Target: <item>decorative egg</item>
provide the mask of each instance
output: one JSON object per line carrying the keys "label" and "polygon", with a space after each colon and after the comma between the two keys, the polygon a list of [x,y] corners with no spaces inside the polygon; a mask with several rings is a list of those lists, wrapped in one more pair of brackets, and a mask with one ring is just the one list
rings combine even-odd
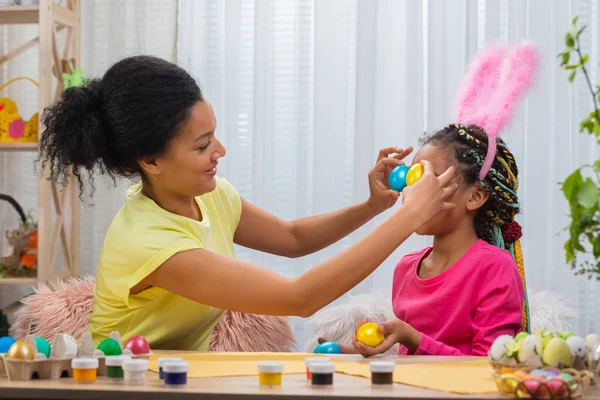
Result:
{"label": "decorative egg", "polygon": [[7,353],[10,348],[16,341],[13,337],[5,336],[0,338],[0,353],[4,353],[3,354]]}
{"label": "decorative egg", "polygon": [[34,360],[34,355],[33,350],[30,345],[26,342],[21,340],[15,342],[9,349],[6,355],[6,359],[7,358],[26,360]]}
{"label": "decorative egg", "polygon": [[148,354],[150,353],[150,347],[148,341],[144,337],[140,336],[135,336],[128,340],[124,348],[130,349],[132,353],[137,355]]}
{"label": "decorative egg", "polygon": [[567,382],[571,390],[571,391],[575,391],[577,388],[577,382],[571,374],[567,373],[561,373],[559,376]]}
{"label": "decorative egg", "polygon": [[531,370],[530,373],[532,375],[546,376],[548,375],[548,371],[543,370],[539,369],[533,369],[535,370]]}
{"label": "decorative egg", "polygon": [[514,375],[510,374],[503,374],[496,378],[496,383],[502,392],[507,394],[511,394],[515,392],[518,386],[519,382],[518,378]]}
{"label": "decorative egg", "polygon": [[530,335],[522,339],[522,342],[519,349],[518,354],[518,358],[519,362],[526,365],[535,366],[542,366],[541,354],[542,356],[542,339],[534,335]]}
{"label": "decorative egg", "polygon": [[315,348],[314,353],[319,354],[340,354],[341,350],[338,344],[333,342],[324,342],[320,344]]}
{"label": "decorative egg", "polygon": [[388,179],[388,183],[391,189],[400,192],[406,187],[406,176],[409,170],[409,169],[405,164],[400,164],[393,169],[390,173]]}
{"label": "decorative egg", "polygon": [[74,356],[78,355],[78,344],[74,337],[68,334],[64,334],[63,336],[66,349],[66,354],[70,354]]}
{"label": "decorative egg", "polygon": [[571,354],[570,349],[565,340],[558,337],[556,337],[550,340],[543,351],[542,359],[545,364],[550,366],[562,368],[571,366]]}
{"label": "decorative egg", "polygon": [[102,351],[103,352],[105,356],[112,356],[121,355],[122,351],[120,344],[114,339],[112,338],[106,338],[98,345],[97,349]]}
{"label": "decorative egg", "polygon": [[555,378],[545,383],[549,389],[551,395],[555,397],[562,397],[568,394],[569,389],[568,385],[564,379],[560,378]]}
{"label": "decorative egg", "polygon": [[542,384],[542,380],[540,379],[527,379],[524,383],[525,386],[531,395],[535,397],[540,397],[547,396],[548,392],[547,388]]}
{"label": "decorative egg", "polygon": [[516,371],[515,370],[514,374],[517,378],[521,379],[525,379],[528,375],[528,373],[524,371],[520,370]]}
{"label": "decorative egg", "polygon": [[513,358],[507,357],[507,345],[514,343],[516,344],[512,336],[508,335],[501,335],[495,339],[489,351],[489,356],[493,361],[505,363],[517,363]]}
{"label": "decorative egg", "polygon": [[413,165],[412,165],[408,171],[406,175],[406,186],[410,186],[417,182],[423,175],[424,171],[422,164],[418,163],[417,163]]}
{"label": "decorative egg", "polygon": [[594,333],[586,336],[585,341],[588,347],[589,350],[593,349],[599,345],[600,345],[600,335]]}
{"label": "decorative egg", "polygon": [[587,350],[588,352],[587,346],[584,339],[578,336],[571,336],[566,339],[566,342],[569,347],[572,358],[577,356],[583,358],[587,355]]}
{"label": "decorative egg", "polygon": [[36,337],[35,340],[37,348],[38,353],[45,354],[46,358],[50,358],[50,353],[51,347],[48,341],[45,339],[41,337]]}
{"label": "decorative egg", "polygon": [[358,330],[356,334],[357,340],[365,345],[374,347],[378,345],[382,342],[384,337],[383,333],[379,331],[379,327],[378,324],[371,322],[362,325]]}

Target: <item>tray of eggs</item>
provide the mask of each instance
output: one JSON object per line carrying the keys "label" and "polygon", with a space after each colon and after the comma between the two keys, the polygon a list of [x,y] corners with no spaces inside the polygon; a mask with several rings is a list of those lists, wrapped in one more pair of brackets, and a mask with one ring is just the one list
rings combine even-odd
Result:
{"label": "tray of eggs", "polygon": [[547,367],[541,368],[529,367],[517,368],[504,367],[499,370],[494,372],[494,379],[500,393],[506,396],[516,398],[558,399],[573,398],[577,398],[582,396],[592,383],[592,373],[585,370],[576,370],[571,368],[563,369],[559,369]]}
{"label": "tray of eggs", "polygon": [[104,339],[96,348],[90,333],[85,333],[78,342],[69,334],[56,334],[51,345],[46,339],[29,335],[23,340],[16,340],[8,336],[0,338],[0,378],[7,378],[14,381],[24,381],[34,379],[58,379],[64,377],[72,377],[72,360],[76,358],[94,358],[98,360],[97,374],[104,377],[107,371],[106,362],[106,356],[119,356],[148,359],[152,354],[147,340],[140,336],[130,338],[123,347],[119,332],[112,332],[109,338]]}

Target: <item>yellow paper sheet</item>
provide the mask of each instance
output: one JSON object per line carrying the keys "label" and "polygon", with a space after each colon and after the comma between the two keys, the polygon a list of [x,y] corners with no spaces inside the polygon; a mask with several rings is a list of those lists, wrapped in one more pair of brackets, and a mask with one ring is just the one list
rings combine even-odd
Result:
{"label": "yellow paper sheet", "polygon": [[[492,376],[492,370],[487,360],[475,360],[473,361],[430,363],[397,365],[394,374],[394,382],[427,389],[463,394],[481,394],[498,392]],[[257,363],[264,361],[281,361],[284,366],[283,374],[305,374],[304,358],[318,356],[311,353],[184,353],[182,354],[163,354],[159,356],[180,357],[190,363],[188,378],[204,378],[246,376],[258,376]],[[371,375],[368,364],[332,359],[336,366],[336,372],[359,377],[370,379]],[[149,367],[151,371],[158,372],[157,361],[159,355],[153,355],[149,361]]]}
{"label": "yellow paper sheet", "polygon": [[[487,360],[474,360],[472,361],[412,364],[396,365],[393,378],[395,383],[403,384],[428,389],[463,394],[481,394],[499,392],[492,377],[492,370]],[[336,362],[336,372],[370,379],[371,375],[368,364],[353,363],[345,362]]]}

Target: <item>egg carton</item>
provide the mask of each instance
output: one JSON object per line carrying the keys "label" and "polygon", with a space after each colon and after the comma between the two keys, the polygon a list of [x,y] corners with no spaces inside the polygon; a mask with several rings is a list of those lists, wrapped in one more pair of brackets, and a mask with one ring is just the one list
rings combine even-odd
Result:
{"label": "egg carton", "polygon": [[[73,376],[71,362],[75,357],[98,358],[97,376],[107,376],[106,357],[101,350],[95,349],[93,340],[90,333],[85,333],[79,345],[70,335],[58,334],[54,337],[49,358],[38,352],[37,346],[34,336],[28,335],[25,340],[32,349],[35,356],[33,360],[25,360],[6,357],[6,354],[0,354],[0,378],[5,377],[12,381],[26,381],[34,379],[56,379]],[[137,358],[149,359],[152,353],[144,354],[134,354],[128,349],[121,346],[122,354]],[[109,336],[115,339],[121,345],[119,332],[114,332]]]}

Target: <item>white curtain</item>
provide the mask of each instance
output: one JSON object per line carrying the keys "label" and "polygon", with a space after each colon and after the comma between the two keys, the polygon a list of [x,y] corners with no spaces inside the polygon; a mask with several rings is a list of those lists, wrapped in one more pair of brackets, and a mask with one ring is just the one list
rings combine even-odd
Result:
{"label": "white curtain", "polygon": [[[82,0],[82,68],[87,76],[101,76],[110,65],[125,56],[141,53],[153,54],[175,62],[176,49],[178,4],[176,0]],[[94,199],[84,198],[81,213],[81,274],[95,274],[98,260],[105,234],[112,218],[123,205],[123,194],[129,182],[121,181],[115,186],[112,181],[96,177],[96,193]],[[33,175],[36,153],[9,153],[0,151],[0,193],[9,194],[21,203],[26,212],[30,210],[37,216],[37,178]],[[14,60],[0,66],[0,84],[16,76],[27,76],[37,80],[38,72],[38,48],[34,47]],[[38,35],[38,25],[0,25],[0,54],[4,54]],[[29,82],[18,82],[11,85],[6,92],[0,93],[0,97],[7,95],[17,100],[20,113],[27,119],[37,109],[37,88]],[[0,285],[0,307],[5,307],[31,291],[31,285]],[[0,233],[18,226],[18,216],[11,206],[3,201],[0,205]],[[7,247],[3,232],[0,241],[0,250]],[[61,263],[62,252],[57,251],[57,263]]]}
{"label": "white curtain", "polygon": [[[180,11],[178,61],[196,76],[217,114],[219,135],[229,150],[219,172],[230,180],[245,198],[287,220],[330,211],[365,199],[368,194],[367,176],[379,148],[392,145],[418,147],[418,137],[425,131],[438,129],[450,122],[452,101],[468,60],[482,47],[493,42],[514,43],[528,37],[539,43],[543,54],[543,71],[537,87],[521,105],[505,136],[520,165],[520,197],[524,208],[518,219],[524,227],[524,256],[529,286],[534,289],[558,291],[581,313],[573,328],[582,334],[598,329],[596,322],[599,311],[596,282],[575,276],[564,261],[563,244],[568,208],[557,183],[566,177],[575,167],[599,155],[592,138],[578,133],[578,121],[591,110],[590,98],[582,78],[569,85],[566,73],[559,68],[556,56],[564,47],[564,36],[574,15],[589,27],[582,44],[590,55],[590,66],[598,66],[600,46],[599,0],[444,0],[403,1],[391,0],[182,0]],[[370,231],[388,212],[346,239],[313,256],[291,261],[238,248],[238,256],[289,276],[297,276],[320,261],[342,250]],[[428,239],[413,236],[372,275],[350,293],[358,293],[379,288],[390,289],[393,268],[400,257],[429,243]],[[305,321],[295,319],[295,330],[301,346],[306,339]],[[598,68],[592,68],[592,79],[598,80]]]}
{"label": "white curtain", "polygon": [[[600,50],[600,0],[412,0],[155,0],[149,1],[85,0],[82,12],[83,68],[86,74],[101,75],[110,64],[125,56],[140,53],[155,54],[183,65],[197,78],[218,116],[218,133],[229,150],[219,173],[230,180],[244,197],[280,217],[292,219],[330,211],[366,199],[368,194],[367,175],[380,147],[415,145],[423,131],[435,130],[450,122],[450,106],[467,61],[482,47],[491,42],[513,43],[528,36],[539,42],[544,56],[543,73],[534,92],[523,102],[505,136],[516,157],[520,170],[524,257],[530,288],[552,290],[565,295],[580,314],[573,329],[582,334],[599,329],[596,323],[600,309],[596,282],[575,276],[564,261],[563,244],[568,208],[557,183],[577,166],[598,157],[598,149],[590,137],[578,134],[578,123],[591,107],[584,81],[578,77],[572,86],[559,66],[555,55],[562,50],[564,35],[573,16],[589,26],[582,44],[590,53],[590,66],[598,65]],[[96,197],[82,206],[81,273],[94,273],[105,233],[115,212],[122,206],[126,180],[113,187],[110,181],[97,180]],[[32,174],[34,154],[0,153],[0,192],[12,194],[28,210],[37,206],[37,181]],[[296,276],[355,242],[389,215],[389,211],[339,243],[310,257],[290,260],[238,248],[238,256],[288,276]],[[413,236],[351,294],[390,287],[394,264],[406,253],[429,244],[429,239]],[[0,68],[0,83],[18,75],[37,76],[37,54],[34,48],[17,60]],[[37,34],[37,28],[0,26],[0,55]],[[9,91],[27,116],[35,111],[37,90],[24,82],[13,85]],[[5,306],[29,290],[0,285],[0,306]],[[0,232],[18,222],[9,206],[0,203]],[[306,342],[305,320],[293,320],[300,347]],[[590,69],[593,81],[600,81],[597,67]]]}

